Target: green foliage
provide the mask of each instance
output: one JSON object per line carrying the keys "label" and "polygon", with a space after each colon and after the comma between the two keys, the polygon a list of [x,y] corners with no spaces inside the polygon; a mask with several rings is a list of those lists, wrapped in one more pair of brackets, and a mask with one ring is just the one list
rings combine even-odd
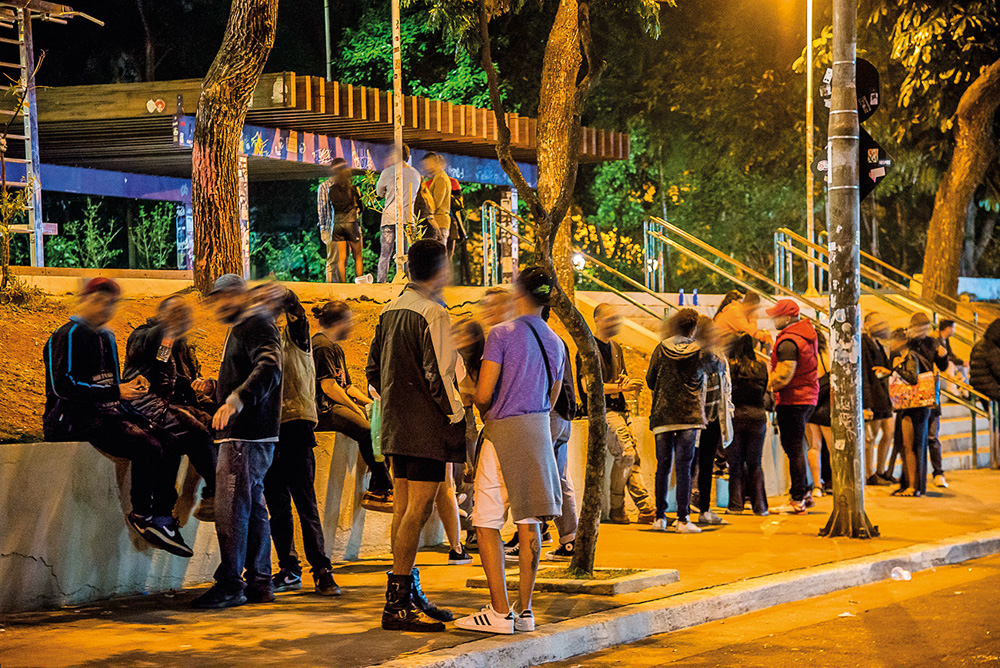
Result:
{"label": "green foliage", "polygon": [[46,242],[46,251],[47,265],[59,267],[98,268],[107,268],[120,254],[122,250],[113,248],[114,241],[120,231],[113,220],[105,222],[99,217],[101,203],[87,198],[82,220],[67,221],[59,235],[49,238]]}
{"label": "green foliage", "polygon": [[280,281],[322,282],[325,278],[325,261],[318,234],[310,230],[294,234],[281,234],[263,235],[250,231],[250,255],[252,264],[260,270],[259,275],[272,275]]}
{"label": "green foliage", "polygon": [[137,268],[154,270],[168,268],[175,265],[176,235],[175,231],[176,217],[176,207],[168,203],[160,203],[149,207],[141,206],[139,210],[139,219],[129,232],[136,251]]}

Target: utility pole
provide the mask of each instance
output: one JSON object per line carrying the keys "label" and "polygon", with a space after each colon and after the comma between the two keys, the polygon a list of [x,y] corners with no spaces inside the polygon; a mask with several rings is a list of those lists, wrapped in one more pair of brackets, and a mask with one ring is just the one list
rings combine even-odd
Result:
{"label": "utility pole", "polygon": [[830,450],[834,482],[834,510],[821,535],[866,538],[878,536],[878,530],[868,520],[864,507],[863,438],[860,318],[860,224],[859,159],[860,131],[856,78],[857,0],[833,0],[833,70],[831,108],[829,119],[829,190],[827,214],[830,256],[830,316],[832,367],[832,418],[833,444]]}
{"label": "utility pole", "polygon": [[[814,182],[813,165],[814,157],[813,60],[813,0],[807,0],[807,20],[806,75],[807,79],[806,106],[806,236],[811,243],[816,243],[815,232],[814,207]],[[819,296],[815,280],[817,272],[815,264],[810,261],[807,265],[807,290],[805,295],[809,297]],[[810,247],[808,251],[810,259],[815,258],[815,251]]]}
{"label": "utility pole", "polygon": [[330,13],[329,0],[324,0],[324,16],[325,38],[326,79],[328,81],[332,80],[332,67]]}
{"label": "utility pole", "polygon": [[409,196],[409,193],[404,193],[403,118],[404,111],[401,74],[401,33],[400,0],[392,0],[392,53],[393,75],[393,116],[395,155],[395,188],[394,211],[396,231],[396,282],[402,281],[406,259],[404,253],[405,249],[404,240],[405,231],[404,210],[404,196]]}

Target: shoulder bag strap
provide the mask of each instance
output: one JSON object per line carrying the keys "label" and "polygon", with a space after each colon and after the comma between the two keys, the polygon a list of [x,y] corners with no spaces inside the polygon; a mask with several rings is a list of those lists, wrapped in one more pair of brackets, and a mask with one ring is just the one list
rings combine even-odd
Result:
{"label": "shoulder bag strap", "polygon": [[552,394],[551,393],[554,383],[551,369],[547,354],[539,335],[535,329],[527,320],[523,320],[524,324],[526,324],[531,331],[538,345],[542,355],[546,371],[548,383],[548,389],[547,396]]}

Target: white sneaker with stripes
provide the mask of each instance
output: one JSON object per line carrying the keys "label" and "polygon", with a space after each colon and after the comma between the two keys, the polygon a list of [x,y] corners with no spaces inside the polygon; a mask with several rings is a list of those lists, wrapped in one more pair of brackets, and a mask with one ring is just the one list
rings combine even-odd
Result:
{"label": "white sneaker with stripes", "polygon": [[535,630],[535,619],[531,610],[526,610],[520,613],[512,610],[515,630],[519,632],[531,632]]}
{"label": "white sneaker with stripes", "polygon": [[461,629],[487,633],[504,634],[514,634],[514,617],[512,612],[503,615],[495,611],[491,605],[487,605],[479,612],[455,621],[455,625]]}

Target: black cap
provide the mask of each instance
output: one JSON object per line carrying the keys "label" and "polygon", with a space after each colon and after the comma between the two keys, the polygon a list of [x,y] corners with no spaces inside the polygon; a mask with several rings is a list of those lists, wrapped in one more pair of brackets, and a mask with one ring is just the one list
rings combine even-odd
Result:
{"label": "black cap", "polygon": [[555,276],[544,268],[537,266],[531,266],[520,271],[515,282],[522,290],[531,296],[538,306],[549,306],[556,283]]}

